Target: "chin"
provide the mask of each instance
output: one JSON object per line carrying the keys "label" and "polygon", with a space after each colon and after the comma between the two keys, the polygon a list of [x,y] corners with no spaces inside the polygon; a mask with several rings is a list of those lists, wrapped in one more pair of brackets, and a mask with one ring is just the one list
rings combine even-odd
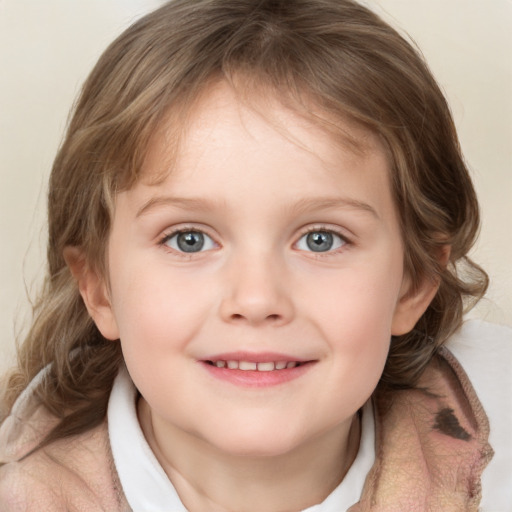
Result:
{"label": "chin", "polygon": [[292,452],[295,447],[294,445],[281,445],[277,446],[273,443],[270,447],[268,444],[259,442],[251,445],[247,444],[243,445],[233,445],[221,447],[222,452],[234,457],[249,458],[267,458],[284,456]]}
{"label": "chin", "polygon": [[251,431],[243,433],[239,431],[228,437],[223,437],[220,439],[212,439],[210,435],[206,441],[215,446],[220,451],[231,456],[236,457],[256,458],[263,457],[277,457],[282,456],[294,451],[301,443],[300,440],[294,439],[288,435],[282,436],[276,435],[276,432],[259,430],[258,432]]}

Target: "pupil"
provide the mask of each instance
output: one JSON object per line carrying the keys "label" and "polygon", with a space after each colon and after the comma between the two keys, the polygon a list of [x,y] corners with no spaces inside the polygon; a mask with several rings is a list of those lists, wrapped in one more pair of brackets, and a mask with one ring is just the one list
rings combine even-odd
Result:
{"label": "pupil", "polygon": [[333,244],[333,237],[331,233],[325,232],[312,232],[307,235],[307,244],[310,249],[315,252],[323,252],[327,251],[331,249]]}
{"label": "pupil", "polygon": [[204,245],[204,237],[202,233],[196,232],[186,232],[182,233],[178,236],[177,243],[178,247],[184,252],[197,252],[201,250]]}

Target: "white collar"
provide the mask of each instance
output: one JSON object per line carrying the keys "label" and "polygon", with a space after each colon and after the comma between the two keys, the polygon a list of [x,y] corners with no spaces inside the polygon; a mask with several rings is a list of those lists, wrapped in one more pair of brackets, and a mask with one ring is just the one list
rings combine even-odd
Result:
{"label": "white collar", "polygon": [[[113,458],[126,499],[133,510],[148,512],[187,512],[181,502],[176,491],[147,443],[138,421],[136,409],[136,398],[137,392],[124,366],[115,380],[108,406],[108,429]],[[341,512],[359,501],[366,476],[375,461],[375,434],[373,410],[370,400],[363,408],[360,447],[356,458],[340,485],[321,503],[302,512]]]}

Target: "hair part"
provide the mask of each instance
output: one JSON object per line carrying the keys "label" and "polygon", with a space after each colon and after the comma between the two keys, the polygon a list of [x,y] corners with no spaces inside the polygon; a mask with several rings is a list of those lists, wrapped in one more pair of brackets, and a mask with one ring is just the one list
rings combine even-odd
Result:
{"label": "hair part", "polygon": [[[122,359],[120,344],[103,338],[90,318],[62,254],[66,246],[81,247],[90,266],[106,276],[106,250],[117,192],[127,189],[140,179],[149,144],[168,115],[176,119],[174,132],[168,135],[176,151],[194,101],[217,79],[228,80],[242,97],[267,87],[284,103],[317,122],[323,123],[329,133],[344,136],[334,120],[351,120],[379,135],[390,154],[391,185],[402,228],[405,271],[416,287],[424,278],[440,283],[436,296],[412,333],[393,338],[381,385],[396,388],[413,387],[438,347],[461,325],[463,312],[484,294],[488,276],[466,256],[478,233],[479,213],[475,192],[460,150],[455,127],[446,101],[419,53],[392,28],[371,11],[352,0],[174,0],[138,21],[109,46],[85,83],[52,170],[48,199],[49,236],[47,277],[34,311],[33,324],[20,350],[18,367],[10,376],[4,400],[8,408],[39,371],[47,366],[47,377],[37,391],[40,400],[62,421],[46,441],[87,430],[104,420],[110,390]],[[439,250],[451,246],[448,266],[439,263]]]}

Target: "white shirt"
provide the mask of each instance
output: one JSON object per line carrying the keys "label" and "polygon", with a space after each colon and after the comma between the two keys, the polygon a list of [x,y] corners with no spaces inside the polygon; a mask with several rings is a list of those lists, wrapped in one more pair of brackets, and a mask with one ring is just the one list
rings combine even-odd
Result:
{"label": "white shirt", "polygon": [[[484,473],[482,479],[483,492],[480,511],[485,512],[501,512],[512,511],[512,339],[512,329],[477,321],[469,321],[450,339],[446,345],[464,367],[487,414],[491,425],[490,443],[496,452]],[[148,445],[138,421],[135,402],[136,390],[127,372],[123,369],[115,380],[108,407],[108,418],[109,434],[113,456],[122,487],[131,508],[136,512],[187,512],[173,486]],[[311,507],[302,512],[343,512],[359,501],[366,476],[375,461],[375,433],[372,405],[368,402],[363,408],[360,446],[355,460],[340,485],[320,504]]]}

